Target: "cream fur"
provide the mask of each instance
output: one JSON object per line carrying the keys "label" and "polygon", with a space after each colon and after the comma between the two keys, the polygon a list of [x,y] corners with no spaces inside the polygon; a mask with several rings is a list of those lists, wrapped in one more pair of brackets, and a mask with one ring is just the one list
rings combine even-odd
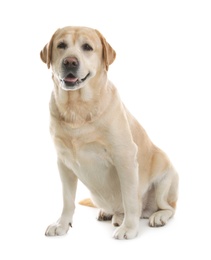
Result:
{"label": "cream fur", "polygon": [[[75,205],[75,197],[78,179],[84,183],[90,191],[93,204],[100,209],[99,220],[112,219],[112,223],[117,227],[113,235],[116,239],[127,239],[136,237],[139,229],[139,221],[140,217],[149,218],[149,226],[163,226],[174,215],[177,199],[178,175],[164,152],[153,144],[142,127],[124,106],[115,87],[107,78],[108,66],[115,60],[115,52],[102,35],[94,29],[83,27],[66,27],[56,31],[49,42],[41,52],[41,59],[52,69],[54,85],[54,90],[51,97],[50,106],[51,121],[50,128],[57,152],[58,158],[58,165],[63,187],[63,198],[64,204],[61,216],[57,222],[49,226],[46,231],[46,236],[64,235],[72,224]],[[65,57],[75,57],[79,62],[79,67],[77,71],[77,78],[82,79],[89,73],[89,78],[68,90],[61,79],[63,71],[62,64]],[[81,47],[87,42],[93,49],[88,51]],[[67,47],[63,49],[57,47],[60,42],[66,43]]]}

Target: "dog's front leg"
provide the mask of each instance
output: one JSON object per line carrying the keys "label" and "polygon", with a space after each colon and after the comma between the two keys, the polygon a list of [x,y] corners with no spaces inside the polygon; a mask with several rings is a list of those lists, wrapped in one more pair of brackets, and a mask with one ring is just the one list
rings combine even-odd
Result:
{"label": "dog's front leg", "polygon": [[54,223],[47,228],[46,232],[46,236],[58,236],[66,234],[69,229],[69,226],[72,226],[72,218],[74,213],[75,207],[75,197],[77,185],[77,178],[73,172],[64,165],[61,161],[62,160],[58,160],[58,168],[59,170],[62,183],[63,191],[63,210],[61,216],[56,223]]}
{"label": "dog's front leg", "polygon": [[141,207],[141,203],[138,197],[138,182],[139,184],[138,175],[137,149],[137,146],[133,143],[128,146],[122,148],[120,152],[119,147],[113,157],[115,166],[116,167],[120,182],[124,212],[124,219],[122,225],[115,230],[114,234],[114,238],[121,239],[130,239],[136,237],[138,233],[139,227],[139,223]]}

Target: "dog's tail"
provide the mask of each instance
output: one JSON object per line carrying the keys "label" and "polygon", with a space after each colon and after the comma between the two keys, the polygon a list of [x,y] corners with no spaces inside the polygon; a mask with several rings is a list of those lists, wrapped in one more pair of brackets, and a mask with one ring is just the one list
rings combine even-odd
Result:
{"label": "dog's tail", "polygon": [[84,199],[80,201],[79,200],[79,204],[84,206],[93,207],[95,208],[96,207],[93,203],[90,198],[86,198],[88,199]]}

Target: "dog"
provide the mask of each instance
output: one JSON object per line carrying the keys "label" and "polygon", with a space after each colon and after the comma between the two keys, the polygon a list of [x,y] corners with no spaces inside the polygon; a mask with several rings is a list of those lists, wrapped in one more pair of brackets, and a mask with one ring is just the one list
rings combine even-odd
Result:
{"label": "dog", "polygon": [[165,153],[152,143],[146,132],[123,104],[116,88],[108,78],[107,73],[109,67],[115,59],[116,53],[101,33],[97,30],[86,27],[69,26],[57,30],[50,39],[49,43],[45,45],[40,54],[42,61],[52,68],[52,77],[54,84],[54,89],[51,96],[50,105],[50,131],[56,148],[58,160],[58,166],[63,188],[63,211],[57,222],[49,226],[46,231],[46,236],[58,236],[66,234],[71,226],[75,207],[75,198],[78,178],[89,190],[92,204],[99,209],[98,220],[110,220],[116,228],[112,236],[117,239],[132,239],[138,235],[140,218],[149,218],[149,227],[159,227],[165,225],[175,212],[178,195],[178,174]]}

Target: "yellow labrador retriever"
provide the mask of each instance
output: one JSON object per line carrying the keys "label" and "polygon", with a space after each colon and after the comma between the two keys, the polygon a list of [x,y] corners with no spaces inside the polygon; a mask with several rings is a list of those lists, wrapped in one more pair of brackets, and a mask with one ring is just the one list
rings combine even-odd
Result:
{"label": "yellow labrador retriever", "polygon": [[61,216],[57,222],[49,226],[46,231],[47,236],[65,235],[71,225],[75,207],[75,197],[78,178],[90,190],[92,201],[95,206],[100,209],[98,220],[112,220],[112,224],[117,227],[113,235],[116,239],[130,239],[137,236],[139,229],[139,218],[149,218],[149,225],[153,227],[163,226],[174,215],[177,200],[178,176],[171,163],[163,151],[153,144],[142,127],[124,106],[115,87],[107,78],[108,67],[115,59],[115,52],[99,31],[85,27],[65,27],[56,31],[49,42],[43,49],[40,54],[42,61],[47,64],[48,68],[52,67],[52,76],[54,84],[54,90],[51,97],[50,106],[51,121],[50,128],[57,152],[58,158],[58,165],[63,187],[63,210]]}

